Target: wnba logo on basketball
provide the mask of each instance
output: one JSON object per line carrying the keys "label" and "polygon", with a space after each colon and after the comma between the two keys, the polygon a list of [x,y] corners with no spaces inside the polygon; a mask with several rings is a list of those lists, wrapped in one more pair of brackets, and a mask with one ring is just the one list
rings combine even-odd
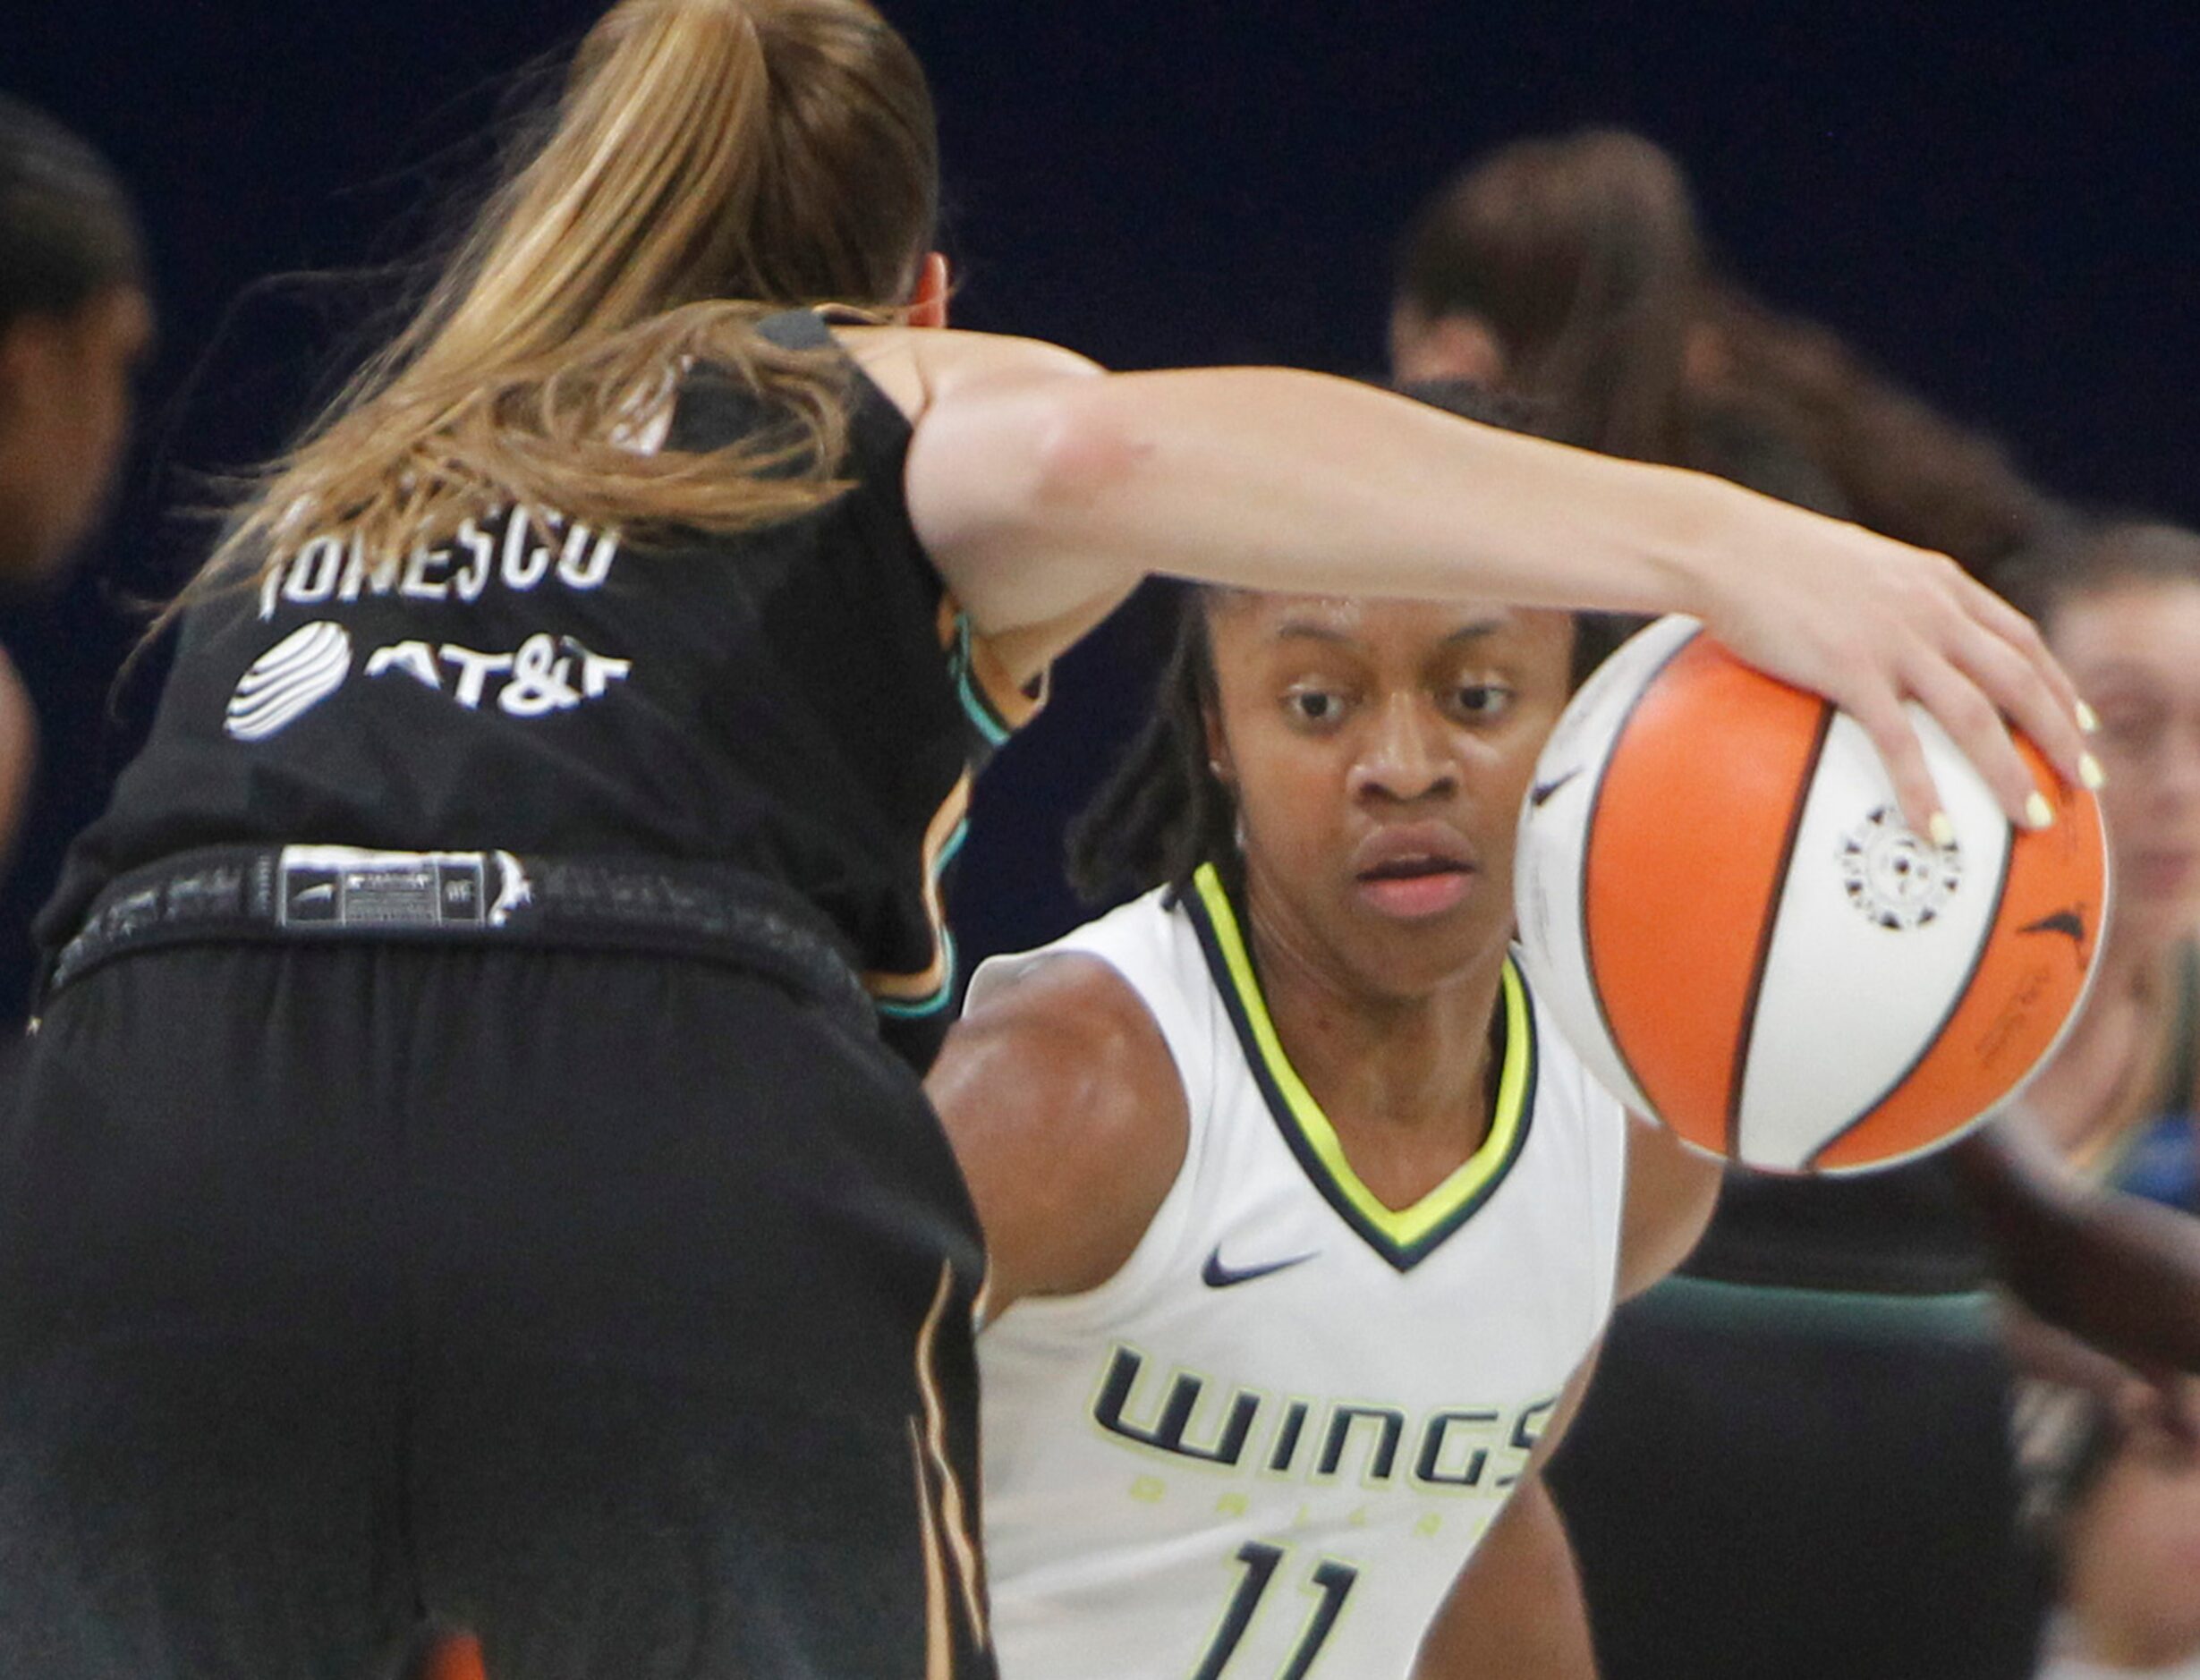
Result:
{"label": "wnba logo on basketball", "polygon": [[1939,847],[1911,834],[1892,807],[1881,806],[1844,841],[1839,861],[1850,902],[1877,925],[1894,931],[1913,929],[1932,921],[1960,883],[1963,872],[1959,844]]}
{"label": "wnba logo on basketball", "polygon": [[[1884,768],[1864,730],[1822,699],[1778,683],[1729,656],[1686,618],[1666,618],[1641,632],[1586,683],[1552,734],[1521,819],[1516,875],[1523,968],[1583,1058],[1618,1096],[1698,1146],[1761,1167],[1840,1172],[1884,1165],[1932,1149],[2004,1102],[2048,1055],[2080,1000],[2094,963],[2108,883],[2101,813],[2089,793],[2059,790],[2052,827],[2017,831],[1954,744],[1915,706],[1911,709],[1955,836],[1939,847],[1903,825]],[[2043,788],[2055,784],[2039,755],[2019,742]]]}

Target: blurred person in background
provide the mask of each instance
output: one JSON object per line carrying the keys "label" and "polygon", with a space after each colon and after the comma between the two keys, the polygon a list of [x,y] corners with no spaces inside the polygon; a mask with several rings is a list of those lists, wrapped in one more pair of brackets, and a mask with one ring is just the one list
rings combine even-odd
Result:
{"label": "blurred person in background", "polygon": [[2115,897],[2101,967],[2084,1009],[2050,1065],[2028,1085],[2014,1112],[2090,1177],[2191,1214],[2200,1213],[2200,1154],[2195,1138],[2196,1032],[2200,1031],[2200,534],[2162,523],[2121,521],[2061,530],[2015,559],[2000,580],[2065,658],[2101,718],[2095,748],[2110,778],[2101,795],[2113,857]]}
{"label": "blurred person in background", "polygon": [[[129,198],[111,168],[93,148],[48,116],[21,102],[0,95],[0,588],[17,591],[49,586],[64,573],[98,522],[123,457],[132,421],[133,375],[151,345],[153,321],[140,231]],[[4,855],[21,824],[37,751],[37,724],[29,697],[12,662],[0,653],[0,855]]]}
{"label": "blurred person in background", "polygon": [[[1549,1478],[1580,1555],[1601,1660],[1614,1680],[1669,1675],[2019,1676],[2030,1673],[2040,1609],[2034,1559],[2018,1535],[2018,1484],[2007,1438],[2015,1383],[1999,1284],[2069,1334],[2038,1330],[2107,1386],[2134,1380],[2126,1364],[2200,1366],[2200,1246],[2180,1224],[2073,1184],[2015,1128],[1984,1127],[1941,1157],[1862,1178],[1797,1181],[1732,1170],[1707,1238],[1676,1277],[1617,1314],[1597,1383]],[[1509,146],[1464,172],[1423,209],[1404,244],[1390,331],[1398,375],[1478,377],[1549,405],[1558,434],[1589,447],[1713,471],[1777,496],[1945,547],[1982,572],[2054,524],[2052,502],[2018,479],[2000,448],[1894,388],[1823,330],[1783,319],[1712,275],[1679,165],[1640,136],[1601,130]],[[1807,1543],[1794,1524],[1798,1509],[1813,1513]]]}
{"label": "blurred person in background", "polygon": [[1465,168],[1423,207],[1400,250],[1389,333],[1393,371],[1403,379],[1465,378],[1529,395],[1549,407],[1561,437],[1611,454],[1712,471],[1779,497],[1950,554],[1978,573],[2035,532],[2050,507],[1992,438],[1949,420],[1891,382],[1824,327],[1778,313],[1713,267],[1686,177],[1675,159],[1645,138],[1621,130],[1592,129],[1510,144]]}
{"label": "blurred person in background", "polygon": [[130,430],[132,376],[150,344],[153,323],[138,225],[127,196],[111,169],[90,146],[36,109],[0,95],[0,577],[15,585],[49,579],[62,569],[93,528],[105,504]]}
{"label": "blurred person in background", "polygon": [[2151,1412],[2136,1413],[2095,1400],[2087,1404],[2085,1421],[2061,1465],[2053,1530],[2057,1539],[2056,1598],[2038,1680],[2200,1680],[2200,1458],[2191,1445],[2200,1424],[2200,1389],[2187,1384],[2181,1392],[2176,1428]]}
{"label": "blurred person in background", "polygon": [[[2115,895],[2099,975],[2071,1031],[2007,1116],[2051,1149],[2083,1181],[2144,1198],[2187,1218],[2200,1212],[2200,1143],[2195,1119],[2200,1075],[2200,533],[2144,520],[2071,522],[2014,558],[2000,578],[2009,597],[2034,616],[2101,715],[2096,747],[2111,778],[2102,795],[2114,862]],[[2012,1343],[2033,1379],[2019,1391],[2017,1443],[2059,1589],[2046,1674],[2068,1680],[2122,1674],[2200,1675],[2200,1417],[2189,1386],[2158,1401],[2134,1393],[2128,1374],[2018,1311]]]}

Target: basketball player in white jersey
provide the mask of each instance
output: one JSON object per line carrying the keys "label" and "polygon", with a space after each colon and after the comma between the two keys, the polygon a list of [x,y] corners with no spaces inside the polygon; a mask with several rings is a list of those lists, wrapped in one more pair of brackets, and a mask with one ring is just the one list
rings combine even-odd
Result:
{"label": "basketball player in white jersey", "polygon": [[1192,596],[1159,713],[1076,842],[1083,883],[1170,882],[1040,952],[986,964],[930,1083],[970,1180],[992,1258],[981,1351],[987,1548],[1004,1680],[1455,1680],[1592,1675],[1588,1633],[1562,1527],[1537,1474],[1583,1386],[1613,1301],[1661,1277],[1692,1245],[1716,1199],[1718,1169],[1620,1110],[1548,1026],[1509,958],[1513,828],[1538,752],[1575,680],[1576,621],[1561,612],[1204,590]]}

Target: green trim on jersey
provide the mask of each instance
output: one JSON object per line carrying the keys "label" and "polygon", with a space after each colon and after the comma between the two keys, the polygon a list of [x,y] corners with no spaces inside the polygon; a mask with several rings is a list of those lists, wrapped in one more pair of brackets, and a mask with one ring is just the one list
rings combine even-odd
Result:
{"label": "green trim on jersey", "polygon": [[1398,1270],[1409,1269],[1470,1217],[1491,1195],[1517,1158],[1530,1129],[1538,1063],[1532,1012],[1523,981],[1508,955],[1502,969],[1503,1057],[1489,1133],[1474,1155],[1429,1193],[1406,1209],[1390,1209],[1368,1188],[1350,1165],[1332,1124],[1290,1064],[1269,1014],[1234,908],[1214,867],[1202,865],[1185,900],[1251,1065],[1280,1130],[1315,1186],[1356,1231]]}
{"label": "green trim on jersey", "polygon": [[[954,999],[959,975],[960,955],[951,932],[942,921],[935,924],[935,938],[943,970],[939,985],[922,997],[906,1001],[874,997],[874,1005],[881,1015],[900,1020],[918,1020],[940,1014]],[[967,816],[957,823],[931,865],[930,878],[935,902],[941,879],[968,838],[969,826]]]}
{"label": "green trim on jersey", "polygon": [[972,624],[966,614],[957,612],[955,622],[955,639],[948,666],[965,715],[990,748],[998,749],[1009,741],[1015,725],[998,711],[990,697],[975,679]]}

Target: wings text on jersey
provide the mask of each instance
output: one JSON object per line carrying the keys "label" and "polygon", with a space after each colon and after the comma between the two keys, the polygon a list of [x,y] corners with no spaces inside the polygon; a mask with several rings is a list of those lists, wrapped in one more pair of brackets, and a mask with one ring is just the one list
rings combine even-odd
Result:
{"label": "wings text on jersey", "polygon": [[1092,1421],[1108,1434],[1142,1449],[1216,1466],[1322,1484],[1350,1478],[1369,1488],[1403,1483],[1425,1490],[1479,1491],[1508,1489],[1521,1475],[1556,1402],[1555,1395],[1517,1409],[1471,1404],[1423,1410],[1357,1399],[1312,1399],[1233,1385],[1226,1388],[1207,1377],[1179,1370],[1166,1381],[1146,1378],[1147,1356],[1120,1343],[1113,1348],[1092,1407]]}

